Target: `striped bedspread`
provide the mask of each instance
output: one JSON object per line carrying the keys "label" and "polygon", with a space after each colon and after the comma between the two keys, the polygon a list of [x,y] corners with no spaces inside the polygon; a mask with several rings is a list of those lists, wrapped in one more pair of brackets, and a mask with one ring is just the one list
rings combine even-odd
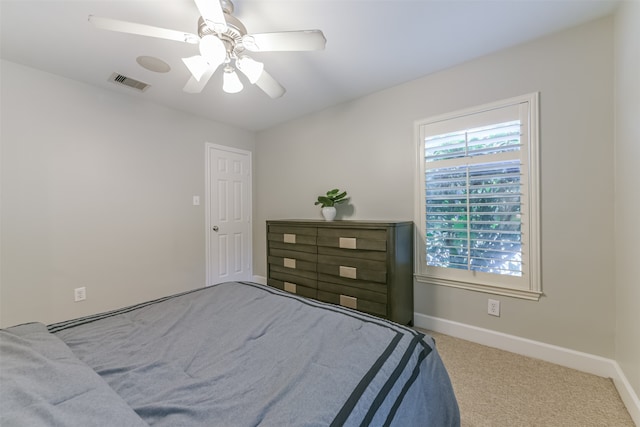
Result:
{"label": "striped bedspread", "polygon": [[122,309],[47,326],[49,332],[63,342],[79,360],[97,374],[146,424],[162,426],[384,426],[457,426],[460,422],[457,404],[448,376],[431,338],[406,327],[344,308],[306,299],[265,286],[247,282],[228,282]]}

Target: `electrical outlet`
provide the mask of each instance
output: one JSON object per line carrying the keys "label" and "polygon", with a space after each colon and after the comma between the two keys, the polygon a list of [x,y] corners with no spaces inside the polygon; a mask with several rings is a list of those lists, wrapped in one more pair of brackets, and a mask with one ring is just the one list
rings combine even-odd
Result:
{"label": "electrical outlet", "polygon": [[80,287],[74,289],[74,301],[77,302],[86,300],[86,287]]}
{"label": "electrical outlet", "polygon": [[488,302],[488,314],[491,315],[499,317],[500,315],[500,301],[498,300],[489,299]]}

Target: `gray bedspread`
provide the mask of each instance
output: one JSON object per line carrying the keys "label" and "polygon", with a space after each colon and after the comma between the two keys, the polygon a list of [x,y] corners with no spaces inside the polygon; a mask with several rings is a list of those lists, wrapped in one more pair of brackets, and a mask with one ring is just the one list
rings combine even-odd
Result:
{"label": "gray bedspread", "polygon": [[75,356],[66,344],[47,331],[45,325],[38,323],[30,323],[0,331],[0,426],[5,427],[21,426],[38,427],[71,426],[102,427],[109,425],[128,427],[143,426],[147,425],[118,394],[113,391],[104,380],[89,367]]}
{"label": "gray bedspread", "polygon": [[[48,326],[51,338],[63,340],[76,357],[98,374],[137,415],[152,426],[323,426],[336,425],[459,426],[459,413],[449,378],[431,339],[411,329],[350,310],[302,298],[254,283],[229,282],[111,312]],[[108,425],[128,425],[124,421]]]}

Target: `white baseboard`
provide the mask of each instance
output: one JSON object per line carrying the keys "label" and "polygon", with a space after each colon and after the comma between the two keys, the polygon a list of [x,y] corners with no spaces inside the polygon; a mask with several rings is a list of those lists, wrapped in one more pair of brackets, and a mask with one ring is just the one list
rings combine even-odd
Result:
{"label": "white baseboard", "polygon": [[616,361],[612,361],[615,366],[616,375],[612,376],[611,377],[619,393],[622,400],[636,425],[636,426],[640,426],[640,400],[638,396],[635,392],[618,363]]}
{"label": "white baseboard", "polygon": [[267,284],[267,278],[263,276],[259,276],[255,275],[251,277],[253,282],[265,285]]}
{"label": "white baseboard", "polygon": [[612,379],[627,409],[635,423],[640,426],[640,400],[624,374],[618,363],[614,360],[569,349],[469,325],[418,313],[414,313],[414,326],[430,330],[480,344],[538,359],[603,377]]}

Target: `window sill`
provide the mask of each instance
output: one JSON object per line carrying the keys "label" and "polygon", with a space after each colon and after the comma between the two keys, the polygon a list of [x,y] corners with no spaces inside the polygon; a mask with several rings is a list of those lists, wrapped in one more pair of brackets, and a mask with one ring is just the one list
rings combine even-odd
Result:
{"label": "window sill", "polygon": [[542,295],[542,292],[522,289],[509,288],[480,284],[470,283],[432,277],[416,274],[414,276],[418,282],[434,285],[446,286],[491,294],[500,295],[518,298],[535,301],[538,301]]}

